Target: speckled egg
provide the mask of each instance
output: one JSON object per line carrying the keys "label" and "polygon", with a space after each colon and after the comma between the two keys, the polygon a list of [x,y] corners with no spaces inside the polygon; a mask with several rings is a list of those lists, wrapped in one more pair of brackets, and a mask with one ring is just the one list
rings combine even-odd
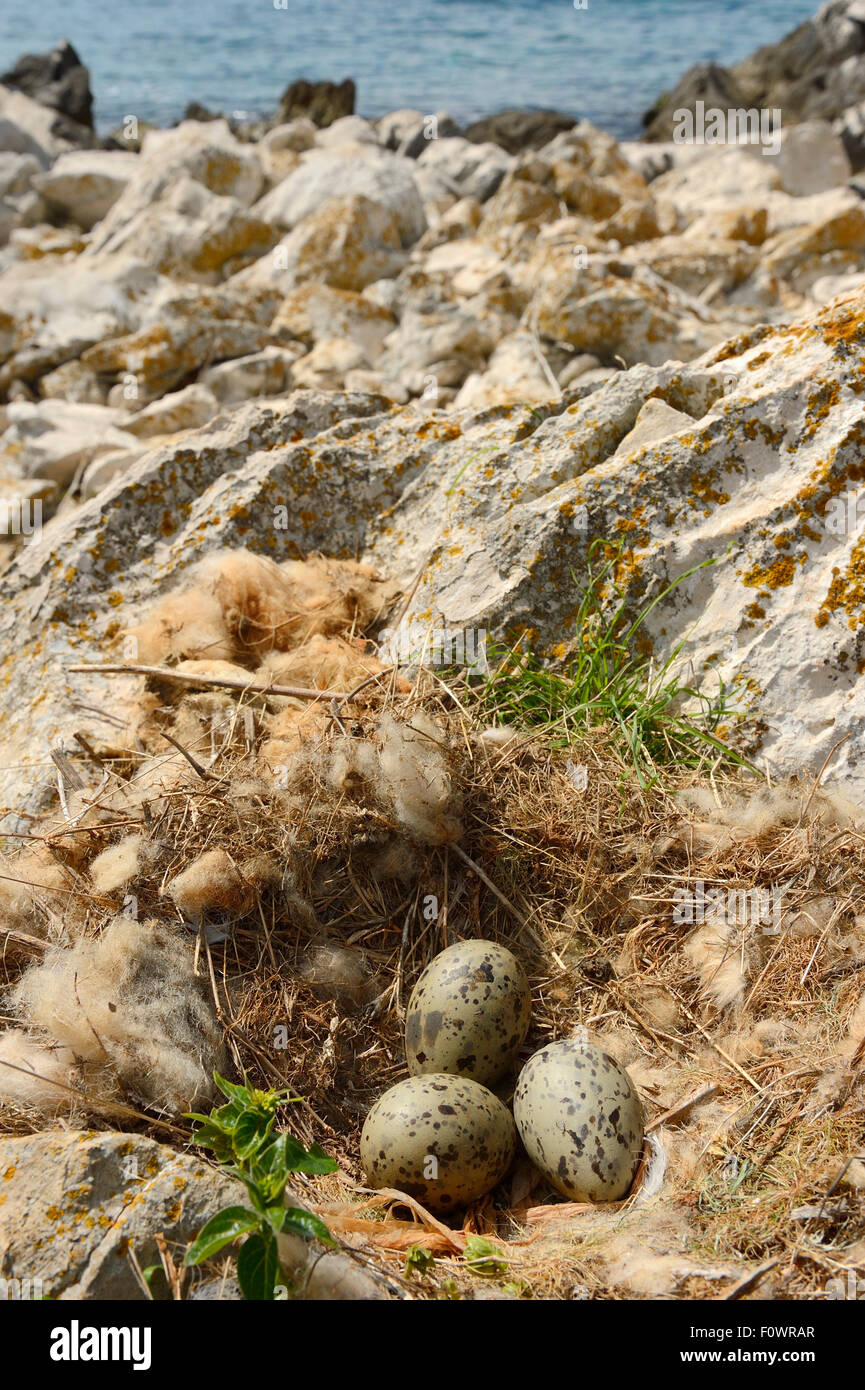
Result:
{"label": "speckled egg", "polygon": [[531,1008],[531,993],[524,971],[514,955],[502,946],[486,940],[467,940],[452,945],[435,957],[421,975],[411,995],[406,1016],[406,1054],[411,1075],[440,1072],[467,1077],[489,1086],[503,1077],[513,1065],[528,1028]]}
{"label": "speckled egg", "polygon": [[600,1047],[566,1039],[550,1044],[533,1055],[521,1071],[514,1098],[514,1115],[520,1136],[531,1160],[561,1194],[575,1201],[613,1201],[625,1197],[633,1181],[642,1151],[644,1131],[641,1105],[626,1071]]}
{"label": "speckled egg", "polygon": [[508,1171],[516,1145],[516,1130],[510,1113],[495,1095],[473,1080],[437,1073],[407,1078],[387,1091],[369,1111],[361,1135],[361,1159],[370,1186],[391,1187],[404,1191],[435,1211],[446,1211],[468,1204],[491,1190]]}

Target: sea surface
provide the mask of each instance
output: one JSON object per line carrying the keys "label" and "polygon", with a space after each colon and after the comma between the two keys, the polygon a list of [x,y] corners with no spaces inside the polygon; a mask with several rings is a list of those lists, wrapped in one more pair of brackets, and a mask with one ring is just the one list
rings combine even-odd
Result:
{"label": "sea surface", "polygon": [[446,109],[461,123],[507,106],[550,107],[591,120],[622,139],[639,136],[642,112],[694,62],[711,60],[731,64],[765,43],[775,42],[818,8],[817,0],[593,0],[579,9],[573,0],[185,0],[39,0],[35,3],[7,0],[0,4],[0,72],[7,70],[22,52],[43,52],[66,36],[90,68],[97,127],[104,133],[130,114],[163,126],[178,120],[191,99],[224,113],[262,114],[273,111],[284,88],[296,78],[356,79],[358,113],[372,118],[403,105],[429,112]]}

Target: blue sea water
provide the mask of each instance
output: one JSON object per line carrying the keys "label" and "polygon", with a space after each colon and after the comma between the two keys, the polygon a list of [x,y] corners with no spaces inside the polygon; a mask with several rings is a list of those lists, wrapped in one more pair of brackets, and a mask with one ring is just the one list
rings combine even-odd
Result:
{"label": "blue sea water", "polygon": [[90,68],[98,129],[106,132],[128,114],[165,126],[179,118],[190,99],[222,112],[272,112],[284,87],[295,78],[356,79],[359,114],[374,117],[403,105],[428,112],[446,108],[462,122],[507,106],[546,106],[588,118],[621,138],[638,136],[642,112],[694,62],[712,60],[728,64],[779,38],[817,10],[817,0],[591,0],[578,9],[573,0],[287,0],[287,9],[277,9],[273,0],[158,0],[39,0],[36,5],[7,0],[0,8],[0,72],[10,67],[21,53],[45,51],[66,36]]}

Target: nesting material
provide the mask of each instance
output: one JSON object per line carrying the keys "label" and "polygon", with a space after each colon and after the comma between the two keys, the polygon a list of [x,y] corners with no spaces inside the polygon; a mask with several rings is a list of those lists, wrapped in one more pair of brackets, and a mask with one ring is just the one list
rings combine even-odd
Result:
{"label": "nesting material", "polygon": [[165,890],[182,914],[193,921],[199,921],[206,913],[221,912],[237,915],[246,910],[251,902],[250,886],[244,879],[227,852],[221,849],[215,849],[204,853],[168,883]]}
{"label": "nesting material", "polygon": [[142,863],[144,842],[141,834],[134,834],[126,837],[104,851],[94,859],[90,866],[90,876],[97,893],[109,894],[133,880],[138,874]]}
{"label": "nesting material", "polygon": [[456,810],[454,794],[448,767],[443,732],[426,712],[418,711],[408,723],[399,723],[388,714],[383,717],[379,725],[381,772],[398,821],[411,838],[430,845],[441,844],[460,839],[462,828]]}
{"label": "nesting material", "polygon": [[215,595],[195,586],[163,598],[140,624],[127,629],[123,637],[134,640],[135,661],[151,665],[172,665],[184,659],[197,659],[211,661],[231,661],[235,646],[220,604]]}
{"label": "nesting material", "polygon": [[168,929],[154,922],[139,923],[124,917],[114,917],[100,938],[80,941],[70,948],[50,947],[41,962],[28,969],[12,992],[12,1001],[25,1023],[84,1062],[110,1064],[127,1093],[149,1105],[177,1112],[204,1104],[212,1092],[212,1072],[223,1064],[220,1033],[210,1000],[194,973],[188,945]]}
{"label": "nesting material", "polygon": [[299,974],[314,990],[319,996],[338,1000],[345,1004],[356,1005],[365,1001],[372,993],[374,986],[365,953],[355,948],[344,946],[335,941],[322,940],[312,946],[300,966]]}
{"label": "nesting material", "polygon": [[686,955],[699,977],[705,995],[721,1009],[741,1001],[746,985],[745,948],[741,930],[718,923],[708,922],[692,935],[686,947]]}
{"label": "nesting material", "polygon": [[32,1109],[48,1117],[70,1110],[74,1100],[71,1089],[74,1084],[76,1058],[71,1048],[40,1042],[18,1029],[10,1029],[0,1035],[0,1102],[24,1109]]}
{"label": "nesting material", "polygon": [[286,700],[284,707],[264,721],[268,736],[260,746],[259,763],[262,773],[280,786],[286,785],[285,775],[292,756],[317,734],[324,733],[331,722],[331,712],[324,703]]}
{"label": "nesting material", "polygon": [[388,669],[375,656],[365,653],[363,641],[348,641],[339,637],[327,637],[315,632],[306,642],[288,652],[275,652],[268,655],[261,663],[256,674],[256,681],[271,681],[275,684],[298,685],[326,689],[349,691],[364,681]]}
{"label": "nesting material", "polygon": [[141,624],[126,631],[137,642],[137,660],[146,664],[172,664],[188,659],[231,662],[255,668],[270,651],[286,652],[316,634],[330,636],[354,628],[362,632],[380,616],[394,592],[366,565],[317,557],[280,565],[268,558],[242,549],[214,554],[193,568],[183,589],[160,600]]}
{"label": "nesting material", "polygon": [[75,880],[73,874],[53,857],[47,847],[0,860],[0,923],[8,928],[41,937],[47,934],[52,921],[77,918],[80,913],[80,900],[75,898]]}
{"label": "nesting material", "polygon": [[325,791],[325,801],[352,802],[377,809],[380,817],[408,839],[429,846],[457,841],[462,832],[458,799],[448,762],[452,754],[445,732],[425,711],[418,711],[403,723],[387,713],[381,716],[371,737],[365,738],[342,735],[328,742],[322,742],[295,758],[287,770],[289,786],[302,787],[311,775]]}

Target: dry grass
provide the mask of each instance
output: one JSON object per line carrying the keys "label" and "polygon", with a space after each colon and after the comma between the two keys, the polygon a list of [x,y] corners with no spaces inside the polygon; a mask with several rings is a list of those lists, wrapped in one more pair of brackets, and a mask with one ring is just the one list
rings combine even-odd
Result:
{"label": "dry grass", "polygon": [[[264,694],[179,694],[149,679],[130,746],[82,750],[73,765],[84,786],[38,828],[38,851],[60,877],[36,878],[29,845],[30,882],[46,883],[7,924],[3,980],[11,986],[47,944],[100,933],[134,893],[138,917],[176,924],[206,985],[234,1068],[260,1086],[289,1087],[303,1102],[285,1108],[285,1122],[304,1142],[318,1141],[341,1163],[338,1175],[306,1184],[306,1194],[344,1242],[398,1274],[412,1244],[432,1250],[436,1264],[406,1281],[417,1297],[448,1297],[506,1283],[523,1298],[724,1297],[754,1269],[767,1268],[746,1297],[813,1298],[834,1274],[865,1267],[865,956],[865,816],[813,781],[771,790],[744,773],[674,772],[663,786],[641,787],[603,728],[558,749],[540,732],[485,740],[476,714],[427,673],[408,691],[386,672],[341,706],[314,704],[301,747],[317,751],[288,789],[263,773],[259,752],[276,705]],[[500,941],[518,954],[533,984],[533,1020],[524,1055],[580,1027],[627,1066],[643,1099],[650,1136],[635,1190],[625,1202],[597,1208],[562,1203],[525,1162],[453,1229],[408,1201],[364,1190],[357,1151],[363,1118],[377,1096],[406,1074],[402,1043],[403,1012],[415,979],[436,953],[455,940],[476,935]],[[463,830],[458,842],[418,844],[363,782],[336,790],[324,775],[328,751],[371,736],[386,710],[402,723],[422,709],[436,719]],[[737,892],[784,887],[778,929],[674,920],[677,894],[698,884]],[[191,1139],[186,1120],[145,1110],[140,1096],[117,1081],[113,1100],[80,1099],[61,1122],[134,1128],[181,1145]],[[166,886],[201,855],[216,850],[230,861],[237,889],[191,931]],[[116,890],[97,892],[87,870],[97,856],[132,834],[150,846],[133,877]],[[470,1271],[465,1242],[474,1233],[497,1240],[509,1265],[491,1282]],[[169,748],[166,786],[140,781],[161,732],[182,729],[189,758]],[[58,1122],[8,1102],[0,1111],[0,1126],[15,1134]],[[231,716],[220,746],[190,740],[214,701]],[[587,767],[586,790],[575,790],[568,765]]]}

